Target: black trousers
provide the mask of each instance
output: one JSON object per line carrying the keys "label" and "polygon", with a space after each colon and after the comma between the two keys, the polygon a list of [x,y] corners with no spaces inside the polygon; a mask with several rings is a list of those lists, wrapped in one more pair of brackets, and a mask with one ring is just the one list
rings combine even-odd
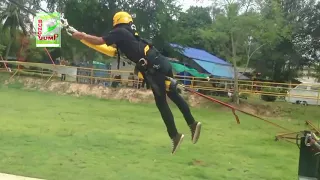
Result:
{"label": "black trousers", "polygon": [[143,79],[141,87],[142,86],[144,88],[146,84],[146,88],[149,89],[150,89],[150,86],[146,79]]}
{"label": "black trousers", "polygon": [[160,57],[162,58],[157,60],[163,61],[161,63],[161,64],[165,63],[165,69],[160,70],[162,71],[157,71],[150,75],[149,76],[150,85],[153,92],[156,104],[157,107],[160,112],[160,113],[165,124],[170,138],[172,138],[176,136],[178,132],[177,128],[176,127],[173,115],[169,106],[167,102],[166,96],[168,96],[177,106],[183,115],[186,122],[189,126],[195,122],[194,118],[191,113],[190,109],[187,103],[180,95],[177,91],[166,91],[166,86],[165,84],[166,76],[173,77],[173,73],[172,71],[171,64],[166,64],[170,62],[164,57]]}

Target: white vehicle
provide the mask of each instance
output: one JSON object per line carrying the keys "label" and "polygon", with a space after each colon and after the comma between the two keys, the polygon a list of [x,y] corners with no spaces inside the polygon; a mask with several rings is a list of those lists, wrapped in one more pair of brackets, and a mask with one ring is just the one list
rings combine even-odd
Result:
{"label": "white vehicle", "polygon": [[303,83],[298,85],[294,88],[289,90],[285,98],[286,101],[291,103],[307,105],[320,105],[320,83],[311,84],[307,83]]}

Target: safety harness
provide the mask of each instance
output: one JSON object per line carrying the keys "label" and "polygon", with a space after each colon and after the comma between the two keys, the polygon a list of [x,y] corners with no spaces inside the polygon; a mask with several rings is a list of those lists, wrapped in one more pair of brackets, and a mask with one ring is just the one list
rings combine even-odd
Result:
{"label": "safety harness", "polygon": [[[151,49],[153,46],[152,42],[141,37],[139,35],[134,24],[130,22],[129,27],[122,27],[125,29],[130,33],[134,35],[134,37],[138,40],[139,44],[138,46],[139,48],[139,53],[144,55],[144,57],[140,60],[146,60],[146,55],[147,51]],[[117,49],[117,68],[119,71],[120,66],[121,54],[119,49],[117,46],[116,50]],[[145,45],[143,52],[141,49],[141,43],[147,44]],[[141,64],[142,62],[138,61],[140,62],[135,64],[138,66],[139,66],[143,65]],[[139,67],[139,70],[141,70],[141,67]]]}

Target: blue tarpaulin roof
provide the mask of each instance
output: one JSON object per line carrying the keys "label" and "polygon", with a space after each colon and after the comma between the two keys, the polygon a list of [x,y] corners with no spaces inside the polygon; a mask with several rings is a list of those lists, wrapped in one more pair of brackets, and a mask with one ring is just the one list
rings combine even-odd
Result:
{"label": "blue tarpaulin roof", "polygon": [[231,65],[231,64],[209,53],[203,50],[199,49],[197,49],[189,47],[183,47],[179,45],[175,44],[170,44],[172,47],[181,49],[181,53],[187,57],[193,59],[201,60],[216,63],[227,65]]}
{"label": "blue tarpaulin roof", "polygon": [[[194,61],[209,73],[215,76],[223,78],[229,78],[233,79],[234,77],[234,71],[233,67],[229,65],[225,65],[214,63],[213,63],[206,61],[199,60],[193,59],[193,61]],[[240,73],[238,73],[238,79],[243,79],[241,80],[249,79],[249,78]]]}
{"label": "blue tarpaulin roof", "polygon": [[[234,73],[232,64],[229,63],[205,51],[200,49],[197,49],[189,47],[184,47],[180,45],[174,44],[170,44],[173,48],[177,48],[181,50],[180,52],[185,56],[191,59],[209,73],[213,75],[213,76],[225,78],[234,78]],[[249,79],[243,75],[239,73],[238,74],[239,79]]]}
{"label": "blue tarpaulin roof", "polygon": [[215,76],[217,76],[229,78],[233,78],[233,67],[229,65],[223,65],[210,62],[206,61],[199,60],[193,59],[197,64],[198,64],[204,69],[208,72]]}

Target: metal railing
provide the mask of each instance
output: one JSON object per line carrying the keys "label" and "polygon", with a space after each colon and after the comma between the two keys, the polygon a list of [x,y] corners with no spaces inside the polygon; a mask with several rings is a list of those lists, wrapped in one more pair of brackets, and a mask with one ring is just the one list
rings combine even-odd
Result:
{"label": "metal railing", "polygon": [[[30,63],[28,68],[18,68],[11,65],[11,78],[16,75],[35,76],[42,78],[48,77],[47,83],[52,79],[59,80],[57,79],[73,82],[91,84],[100,84],[107,87],[111,86],[114,87],[122,87],[141,88],[143,80],[136,75],[132,71],[97,69],[84,67],[80,67],[56,65],[52,65],[41,68],[40,69],[41,63]],[[319,90],[315,91],[314,95],[300,94],[290,94],[290,90],[300,84],[256,81],[240,80],[239,79],[238,84],[239,94],[252,94],[270,96],[274,96],[282,98],[286,97],[291,98],[315,99],[319,105],[320,95]],[[175,78],[182,83],[184,82],[187,87],[190,87],[207,94],[216,95],[221,95],[225,96],[229,93],[233,92],[234,81],[231,79],[209,78],[199,78],[188,76],[175,75]],[[64,74],[62,69],[73,69],[73,74],[67,72]],[[8,72],[8,68],[0,68],[0,72]],[[303,85],[313,85],[312,83]],[[20,67],[24,65],[20,65]]]}

